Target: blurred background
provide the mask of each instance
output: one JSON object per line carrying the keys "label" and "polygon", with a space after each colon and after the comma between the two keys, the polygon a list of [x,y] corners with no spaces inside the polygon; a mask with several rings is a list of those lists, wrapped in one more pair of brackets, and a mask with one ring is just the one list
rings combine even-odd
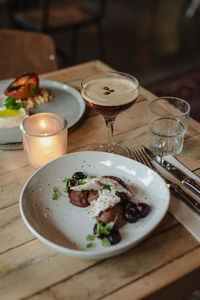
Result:
{"label": "blurred background", "polygon": [[[74,65],[92,60],[100,59],[118,71],[130,73],[138,78],[141,84],[159,96],[174,96],[183,98],[191,104],[191,116],[200,122],[200,0],[124,0],[70,0],[53,0],[0,0],[0,53],[1,57],[0,70],[0,79],[5,79],[19,75],[19,69],[26,72],[29,65],[24,59],[32,56],[32,63],[36,62],[34,71],[45,72]],[[52,41],[45,38],[41,44],[40,38],[30,35],[28,42],[24,33],[19,38],[16,31],[10,35],[5,31],[1,35],[1,30],[26,30],[30,32],[37,32],[44,33],[51,37]],[[200,292],[196,291],[188,300],[195,300],[200,299]],[[46,50],[48,54],[48,59],[51,63],[45,60]],[[37,54],[41,58],[38,65]],[[19,67],[13,71],[12,67]],[[46,64],[46,68],[40,68]],[[55,55],[58,60],[55,62]]]}
{"label": "blurred background", "polygon": [[[142,85],[154,92],[159,96],[169,95],[181,97],[190,102],[192,106],[192,117],[200,122],[200,40],[199,36],[200,30],[200,0],[169,0],[165,1],[159,0],[123,0],[79,0],[69,1],[80,10],[72,10],[69,16],[63,7],[70,4],[65,0],[47,1],[53,5],[51,29],[48,24],[38,27],[38,15],[32,14],[27,10],[45,9],[45,1],[33,1],[33,7],[30,1],[18,1],[0,0],[0,29],[18,29],[45,32],[53,38],[56,46],[58,61],[58,69],[91,60],[100,59],[118,71],[126,72],[136,76]],[[73,17],[76,22],[80,21],[80,25],[73,26]],[[46,19],[51,17],[46,12]],[[81,9],[89,15],[82,14]],[[60,12],[55,9],[61,7]],[[28,24],[26,18],[30,18]],[[68,21],[68,25],[63,24]]]}

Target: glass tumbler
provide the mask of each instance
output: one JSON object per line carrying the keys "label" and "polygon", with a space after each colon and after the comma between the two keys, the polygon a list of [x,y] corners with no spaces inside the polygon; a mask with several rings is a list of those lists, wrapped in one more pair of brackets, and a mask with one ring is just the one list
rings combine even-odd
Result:
{"label": "glass tumbler", "polygon": [[171,155],[175,155],[179,154],[182,150],[184,141],[184,136],[187,130],[190,109],[190,105],[184,100],[179,98],[171,97],[161,97],[151,101],[148,106],[148,122],[150,133],[150,147],[152,151],[156,154],[160,156]]}

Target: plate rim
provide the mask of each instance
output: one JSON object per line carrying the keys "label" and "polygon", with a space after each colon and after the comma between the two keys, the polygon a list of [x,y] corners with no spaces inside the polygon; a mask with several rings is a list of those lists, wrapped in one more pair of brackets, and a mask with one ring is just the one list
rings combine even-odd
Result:
{"label": "plate rim", "polygon": [[[75,121],[69,126],[69,123],[68,126],[68,133],[69,133],[79,126],[79,125],[84,118],[86,111],[86,104],[82,97],[80,92],[74,87],[73,87],[66,83],[61,82],[54,80],[45,79],[41,78],[40,80],[40,84],[43,85],[48,84],[48,88],[51,83],[55,85],[62,87],[62,90],[69,91],[76,99],[76,100],[79,104],[79,113]],[[0,149],[4,149],[7,145],[6,150],[20,149],[19,148],[19,144],[23,145],[22,144],[22,137],[20,136],[20,132],[19,127],[15,127],[13,128],[5,128],[8,134],[9,138],[4,137],[1,139],[0,137]],[[8,79],[0,80],[0,86],[3,90],[7,87],[9,83],[13,81],[16,78],[12,78]],[[0,97],[2,94],[5,95],[3,93],[0,93]],[[14,136],[15,138],[12,137]]]}
{"label": "plate rim", "polygon": [[[128,250],[129,249],[134,247],[147,237],[158,225],[162,221],[166,214],[168,210],[170,203],[170,193],[166,183],[164,179],[158,174],[153,170],[145,165],[133,159],[110,153],[94,151],[80,151],[76,152],[68,153],[60,157],[53,160],[40,168],[33,173],[28,179],[24,185],[21,191],[19,198],[19,208],[21,216],[25,224],[32,233],[41,241],[55,250],[66,255],[81,259],[98,259],[111,257],[119,254]],[[86,252],[82,250],[72,249],[64,247],[49,240],[37,232],[29,223],[27,219],[23,210],[23,195],[26,188],[29,183],[41,170],[45,168],[52,163],[60,159],[63,159],[72,155],[86,155],[92,153],[106,155],[110,156],[110,157],[114,156],[122,158],[126,160],[130,160],[134,163],[142,166],[152,171],[153,174],[158,178],[159,178],[164,185],[166,189],[167,195],[167,202],[161,216],[154,225],[153,227],[134,242],[130,240],[122,247],[119,246],[113,249],[112,247],[104,248],[93,251],[91,250]]]}
{"label": "plate rim", "polygon": [[79,102],[82,109],[81,113],[79,115],[78,119],[70,126],[68,126],[68,130],[69,128],[70,130],[76,126],[81,120],[83,118],[86,111],[86,104],[82,97],[80,92],[74,87],[73,87],[66,83],[57,81],[55,80],[51,80],[43,78],[39,79],[42,84],[40,85],[48,83],[52,83],[57,84],[64,87],[67,87],[67,91],[68,90],[77,96],[78,102]]}
{"label": "plate rim", "polygon": [[[77,119],[72,125],[68,126],[68,130],[69,128],[70,130],[76,126],[84,116],[84,115],[86,111],[86,106],[85,102],[82,97],[80,92],[74,87],[73,87],[66,83],[57,81],[55,80],[47,79],[43,78],[39,78],[39,86],[42,85],[44,85],[52,83],[55,85],[63,86],[62,90],[65,90],[64,86],[65,87],[67,87],[67,90],[73,94],[77,98],[79,103],[82,110]],[[0,80],[0,87],[5,83],[5,85],[7,85],[13,81],[15,80],[15,78],[12,78],[8,79]],[[18,128],[17,126],[16,128]]]}

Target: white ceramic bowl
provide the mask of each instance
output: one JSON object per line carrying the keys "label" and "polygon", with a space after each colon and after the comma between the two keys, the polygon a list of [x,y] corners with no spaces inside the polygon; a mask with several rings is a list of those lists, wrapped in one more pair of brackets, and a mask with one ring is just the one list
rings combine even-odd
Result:
{"label": "white ceramic bowl", "polygon": [[[169,205],[169,191],[164,180],[157,173],[143,165],[133,160],[118,155],[101,152],[96,152],[88,151],[68,154],[57,159],[49,163],[35,172],[25,185],[20,196],[20,210],[22,218],[29,229],[33,234],[43,242],[56,250],[68,255],[78,258],[85,259],[101,259],[119,254],[136,245],[144,239],[158,224],[162,219],[166,213]],[[110,247],[103,247],[100,240],[96,239],[92,248],[86,248],[87,242],[85,237],[89,234],[93,234],[93,227],[96,221],[90,218],[88,214],[89,208],[80,208],[73,205],[69,202],[69,198],[65,196],[59,196],[57,200],[52,200],[52,192],[54,187],[63,192],[64,186],[62,180],[66,177],[71,177],[75,171],[81,171],[91,175],[112,175],[117,176],[129,183],[133,184],[136,193],[135,198],[139,201],[148,203],[152,206],[152,210],[148,216],[134,224],[127,224],[120,229],[122,239],[120,243]]]}

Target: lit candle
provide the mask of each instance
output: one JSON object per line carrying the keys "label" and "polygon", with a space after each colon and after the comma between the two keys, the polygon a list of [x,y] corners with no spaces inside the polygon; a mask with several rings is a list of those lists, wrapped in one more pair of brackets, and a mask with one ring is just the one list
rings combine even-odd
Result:
{"label": "lit candle", "polygon": [[52,160],[65,154],[67,150],[67,132],[68,132],[66,120],[61,116],[57,114],[49,113],[40,113],[31,116],[23,120],[20,125],[20,128],[22,132],[23,141],[24,149],[27,155],[30,165],[36,168],[40,167]]}

